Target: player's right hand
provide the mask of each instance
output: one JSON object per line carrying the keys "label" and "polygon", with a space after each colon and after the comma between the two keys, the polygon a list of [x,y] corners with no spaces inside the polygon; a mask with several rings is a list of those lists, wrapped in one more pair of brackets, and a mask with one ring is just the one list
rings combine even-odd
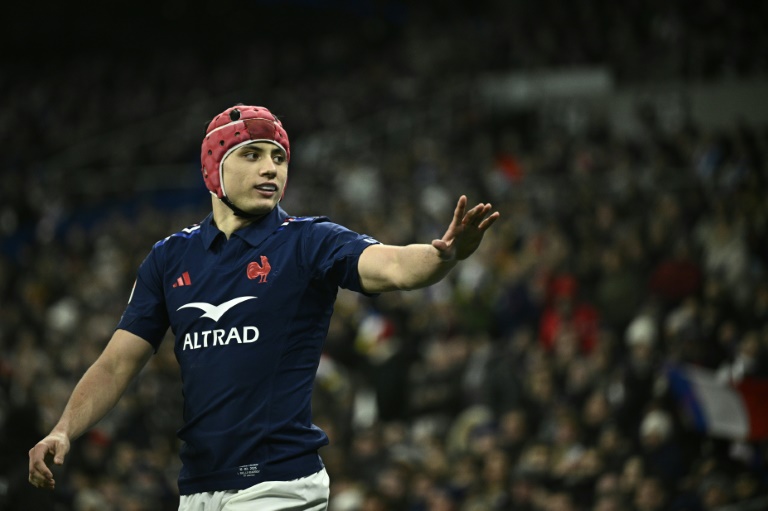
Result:
{"label": "player's right hand", "polygon": [[64,433],[52,433],[36,444],[29,452],[29,483],[38,488],[55,489],[55,482],[52,471],[49,469],[51,462],[57,465],[62,465],[64,461],[65,455],[69,452],[70,446],[70,440]]}

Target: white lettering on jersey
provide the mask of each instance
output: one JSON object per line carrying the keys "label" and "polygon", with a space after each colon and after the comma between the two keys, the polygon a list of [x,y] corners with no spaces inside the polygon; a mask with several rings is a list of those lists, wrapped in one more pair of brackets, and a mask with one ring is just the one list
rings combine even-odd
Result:
{"label": "white lettering on jersey", "polygon": [[229,310],[238,304],[251,299],[255,299],[258,297],[252,296],[244,296],[242,297],[235,298],[217,306],[204,302],[197,302],[186,304],[178,308],[177,311],[186,308],[197,308],[205,312],[199,317],[202,318],[208,318],[212,319],[216,322]]}
{"label": "white lettering on jersey", "polygon": [[251,477],[256,475],[260,473],[259,464],[249,464],[247,465],[243,465],[238,468],[238,475],[245,477]]}
{"label": "white lettering on jersey", "polygon": [[251,326],[247,326],[239,330],[234,327],[230,329],[228,333],[223,329],[216,329],[199,332],[187,333],[184,338],[183,346],[182,350],[191,350],[211,347],[219,345],[222,346],[227,345],[233,341],[238,344],[254,343],[259,337],[259,331],[257,327]]}

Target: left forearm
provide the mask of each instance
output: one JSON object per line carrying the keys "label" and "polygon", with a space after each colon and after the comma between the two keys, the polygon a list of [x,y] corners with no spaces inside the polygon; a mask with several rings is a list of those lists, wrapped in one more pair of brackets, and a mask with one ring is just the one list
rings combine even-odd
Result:
{"label": "left forearm", "polygon": [[380,292],[396,290],[410,290],[429,286],[438,282],[444,278],[456,264],[456,260],[446,260],[440,257],[440,252],[432,246],[427,244],[413,244],[404,246],[375,245],[366,250],[367,258],[361,256],[360,271],[363,287],[368,292]]}
{"label": "left forearm", "polygon": [[436,283],[443,279],[458,262],[454,259],[447,260],[440,257],[440,252],[432,246],[427,244],[414,244],[400,247],[399,255],[402,280],[399,289],[415,289],[425,287]]}

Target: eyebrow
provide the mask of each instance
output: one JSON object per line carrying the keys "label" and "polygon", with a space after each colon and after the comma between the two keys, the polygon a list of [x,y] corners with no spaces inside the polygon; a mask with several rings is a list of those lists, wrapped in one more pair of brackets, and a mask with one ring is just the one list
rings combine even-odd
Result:
{"label": "eyebrow", "polygon": [[[269,143],[267,142],[255,142],[253,143],[245,145],[238,149],[242,151],[248,150],[252,150],[261,153],[267,152],[267,149],[257,144],[264,143]],[[271,146],[269,151],[272,155],[276,152],[286,156],[286,152],[281,148],[273,144],[268,144]]]}

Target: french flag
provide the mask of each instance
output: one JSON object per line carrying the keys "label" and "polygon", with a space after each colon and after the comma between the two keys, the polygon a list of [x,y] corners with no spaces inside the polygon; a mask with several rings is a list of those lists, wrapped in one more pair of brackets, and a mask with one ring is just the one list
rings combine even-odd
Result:
{"label": "french flag", "polygon": [[768,379],[746,378],[735,384],[724,383],[717,378],[714,371],[691,365],[680,365],[667,368],[667,376],[672,393],[677,399],[685,413],[690,417],[696,429],[710,436],[734,440],[759,440],[768,438]]}

